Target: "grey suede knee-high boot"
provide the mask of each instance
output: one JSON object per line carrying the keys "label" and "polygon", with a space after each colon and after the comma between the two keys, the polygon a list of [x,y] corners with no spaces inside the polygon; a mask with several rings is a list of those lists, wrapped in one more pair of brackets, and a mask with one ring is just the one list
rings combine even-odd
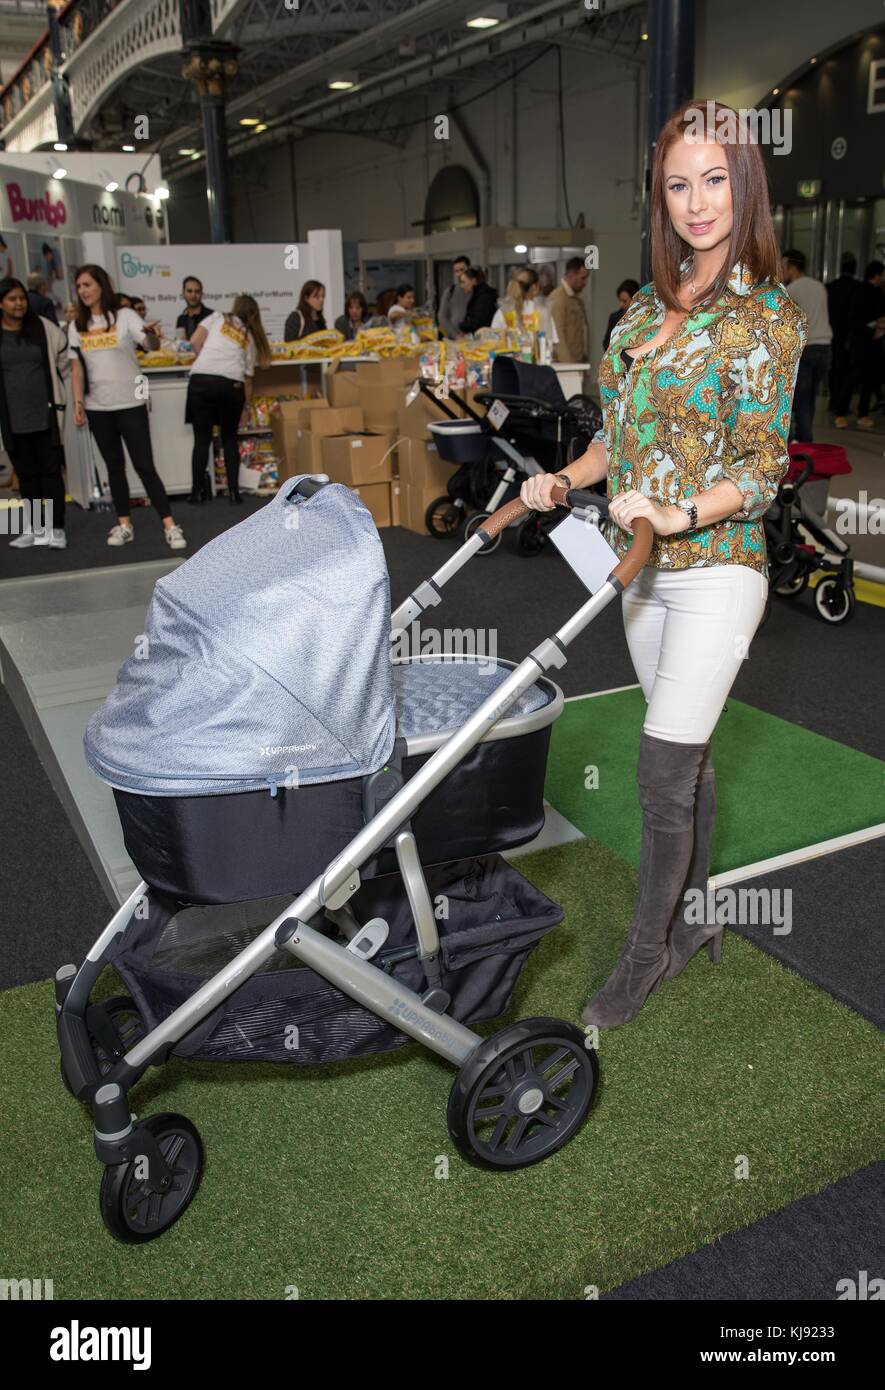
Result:
{"label": "grey suede knee-high boot", "polygon": [[694,808],[697,778],[707,744],[679,744],[652,737],[642,730],[637,773],[643,817],[642,842],[637,897],[627,942],[613,973],[582,1012],[582,1021],[586,1026],[617,1027],[634,1018],[649,995],[660,982],[669,963],[667,940],[676,904],[680,901],[690,864],[694,840]]}
{"label": "grey suede knee-high boot", "polygon": [[[719,962],[724,928],[706,919],[707,891],[712,841],[717,805],[715,774],[711,757],[711,746],[709,742],[699,773],[695,805],[695,837],[692,857],[684,887],[674,912],[668,944],[670,960],[663,978],[669,980],[678,975],[696,952],[706,943],[712,961]],[[685,896],[690,892],[702,895],[702,922],[685,920],[688,907]]]}

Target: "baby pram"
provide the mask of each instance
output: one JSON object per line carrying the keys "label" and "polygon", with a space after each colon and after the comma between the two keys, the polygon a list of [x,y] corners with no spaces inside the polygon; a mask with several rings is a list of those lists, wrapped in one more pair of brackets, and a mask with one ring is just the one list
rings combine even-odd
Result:
{"label": "baby pram", "polygon": [[[851,466],[842,446],[808,443],[789,445],[790,465],[786,476],[780,484],[775,501],[765,514],[764,523],[769,562],[769,594],[795,599],[805,591],[813,574],[824,574],[813,590],[815,612],[824,621],[834,624],[845,622],[854,614],[853,561],[849,545],[828,527],[822,514],[826,511],[827,485],[831,477],[851,473]],[[761,624],[766,621],[770,610],[770,596]],[[812,487],[820,495],[811,498]]]}
{"label": "baby pram", "polygon": [[[105,1165],[100,1206],[108,1230],[127,1243],[152,1239],[174,1223],[192,1200],[203,1168],[200,1136],[188,1118],[171,1113],[135,1119],[127,1095],[148,1069],[174,1054],[193,1059],[317,1062],[388,1050],[415,1038],[459,1068],[448,1103],[449,1133],[462,1156],[482,1168],[511,1169],[541,1161],[573,1138],[591,1105],[597,1081],[597,1062],[580,1028],[552,1017],[522,1020],[484,1039],[466,1025],[499,1015],[533,946],[560,921],[562,911],[501,858],[501,851],[532,839],[543,823],[543,786],[550,727],[562,708],[562,694],[545,673],[566,663],[565,649],[638,572],[650,553],[651,527],[639,524],[630,551],[595,595],[517,666],[474,652],[472,661],[390,652],[441,599],[441,588],[487,541],[526,510],[516,498],[389,615],[389,588],[380,537],[356,493],[321,478],[287,481],[272,504],[208,544],[156,586],[139,652],[124,665],[110,697],[88,726],[84,747],[89,765],[113,786],[128,851],[143,878],[78,968],[68,964],[56,973],[56,1017],[64,1084],[94,1111],[96,1155]],[[90,993],[106,964],[116,968],[133,994],[91,1004]],[[570,505],[586,505],[589,494],[571,494]]]}
{"label": "baby pram", "polygon": [[[501,354],[493,360],[490,393],[477,393],[476,403],[488,407],[485,417],[464,405],[471,419],[432,421],[429,428],[441,458],[457,469],[449,482],[447,494],[431,501],[425,515],[429,532],[436,537],[454,536],[463,527],[468,539],[498,507],[515,495],[526,476],[560,470],[586,449],[603,421],[598,404],[581,394],[566,401],[556,373],[551,367],[530,364]],[[562,520],[562,513],[532,513],[518,525],[517,546],[520,554],[535,555],[546,543],[550,527]],[[481,553],[490,554],[500,542],[500,534]],[[479,509],[466,520],[471,505]]]}

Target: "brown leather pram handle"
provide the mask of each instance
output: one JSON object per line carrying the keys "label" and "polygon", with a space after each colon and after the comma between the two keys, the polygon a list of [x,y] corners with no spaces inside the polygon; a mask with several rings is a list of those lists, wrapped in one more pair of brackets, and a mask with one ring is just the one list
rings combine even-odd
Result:
{"label": "brown leather pram handle", "polygon": [[[633,539],[627,554],[614,569],[610,578],[616,579],[625,587],[632,581],[647,562],[653,545],[655,533],[647,518],[636,518],[633,524]],[[476,534],[481,534],[489,540],[493,539],[514,522],[527,515],[533,510],[519,498],[515,498],[494,512]],[[550,497],[557,506],[591,505],[593,495],[577,489],[571,490],[554,485]]]}

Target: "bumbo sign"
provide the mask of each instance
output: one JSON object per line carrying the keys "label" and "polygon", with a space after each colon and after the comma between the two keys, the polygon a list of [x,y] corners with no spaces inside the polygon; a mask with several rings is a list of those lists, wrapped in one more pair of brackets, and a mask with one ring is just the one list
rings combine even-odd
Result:
{"label": "bumbo sign", "polygon": [[63,199],[53,202],[48,195],[36,198],[23,196],[19,183],[6,183],[6,192],[12,219],[15,223],[22,221],[38,223],[42,222],[54,228],[67,222],[67,210]]}

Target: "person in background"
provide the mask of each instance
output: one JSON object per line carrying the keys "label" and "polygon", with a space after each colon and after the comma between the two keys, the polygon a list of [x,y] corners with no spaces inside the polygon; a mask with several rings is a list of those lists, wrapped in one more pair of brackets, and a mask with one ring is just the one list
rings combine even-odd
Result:
{"label": "person in background", "polygon": [[446,338],[457,339],[460,329],[460,325],[466,313],[470,291],[465,282],[464,275],[470,264],[468,256],[457,256],[453,263],[453,281],[446,289],[441,297],[437,319],[439,328]]}
{"label": "person in background", "polygon": [[58,324],[57,316],[54,304],[47,293],[49,287],[45,275],[38,271],[33,271],[28,276],[28,288],[27,295],[29,304],[33,313],[41,317],[48,319],[54,324]]}
{"label": "person in background", "polygon": [[134,298],[132,301],[132,307],[142,320],[146,320],[146,305],[142,298]]}
{"label": "person in background", "polygon": [[240,503],[238,430],[249,409],[255,365],[267,367],[271,360],[271,350],[261,319],[257,303],[251,296],[238,295],[229,313],[214,312],[194,330],[190,343],[197,356],[190,370],[185,420],[193,425],[192,488],[188,501],[196,504],[211,496],[206,472],[209,459],[213,426],[217,424],[221,433],[230,503]]}
{"label": "person in background", "polygon": [[465,287],[470,293],[464,317],[461,322],[460,329],[463,333],[475,333],[478,329],[491,326],[497,307],[497,296],[493,287],[486,282],[484,273],[479,267],[469,267],[464,273]]}
{"label": "person in background", "polygon": [[135,351],[137,344],[154,351],[158,345],[159,322],[145,324],[131,308],[121,308],[104,268],[92,264],[81,267],[76,275],[77,315],[69,328],[68,349],[71,360],[75,424],[81,428],[87,424],[106,465],[117,522],[108,535],[107,544],[115,548],[134,541],[123,443],[151,502],[161,518],[166,542],[175,551],[187,546],[181,528],[175,523],[164,485],[156,471],[152,453],[148,409],[136,386],[143,379]]}
{"label": "person in background", "polygon": [[325,293],[325,286],[317,280],[307,280],[301,290],[297,308],[287,316],[284,328],[284,341],[289,342],[298,340],[314,332],[325,330],[327,325],[323,316]]}
{"label": "person in background", "polygon": [[637,281],[633,279],[625,279],[618,287],[616,294],[620,307],[610,315],[603,341],[604,352],[608,350],[612,331],[623,316],[634,296],[638,291],[640,287]]}
{"label": "person in background", "polygon": [[404,282],[396,288],[394,300],[388,310],[388,320],[392,327],[399,323],[408,322],[413,317],[416,304],[414,288],[410,285]]}
{"label": "person in background", "polygon": [[553,347],[557,341],[556,330],[548,306],[541,295],[538,273],[531,267],[525,266],[513,272],[508,283],[506,295],[500,302],[491,323],[492,328],[502,330],[509,328],[541,332],[545,334],[548,346]]}
{"label": "person in background", "polygon": [[364,295],[359,291],[355,291],[348,294],[345,301],[345,312],[335,320],[335,327],[338,332],[342,333],[347,341],[354,341],[361,329],[365,327],[369,316],[368,304]]}
{"label": "person in background", "polygon": [[133,308],[133,299],[127,294],[123,292],[117,292],[117,299],[118,307],[123,308]]}
{"label": "person in background", "polygon": [[0,270],[3,274],[3,278],[13,278],[13,264],[7,244],[0,234]]}
{"label": "person in background", "polygon": [[813,423],[816,399],[820,385],[828,378],[831,362],[832,331],[829,320],[826,289],[822,283],[805,273],[806,259],[802,251],[795,249],[788,249],[782,253],[782,267],[783,283],[789,296],[803,311],[806,317],[808,329],[807,343],[800,359],[793,403],[796,430],[792,437],[801,442],[813,442]]}
{"label": "person in background", "polygon": [[849,401],[854,386],[859,384],[860,390],[857,411],[857,426],[864,429],[872,428],[876,422],[870,412],[873,393],[881,393],[883,380],[885,332],[885,265],[878,259],[866,265],[863,282],[859,284],[853,311],[850,341],[851,378],[848,394]]}
{"label": "person in background", "polygon": [[[65,381],[70,371],[65,333],[52,321],[34,313],[24,286],[16,278],[6,277],[0,281],[0,444],[8,453],[19,480],[22,498],[27,504],[22,533],[10,543],[12,548],[22,549],[37,545],[58,549],[66,548],[62,431],[65,402]],[[51,507],[47,525],[34,527],[40,503],[44,498]]]}
{"label": "person in background", "polygon": [[851,381],[850,360],[850,336],[854,301],[858,290],[856,257],[850,252],[844,252],[840,260],[840,275],[826,285],[829,320],[833,335],[832,344],[832,361],[829,384],[829,408],[835,417],[835,423],[838,428],[845,428],[847,424],[846,416],[850,405],[850,397],[846,400],[846,392],[850,392]]}
{"label": "person in background", "polygon": [[176,320],[176,336],[189,342],[192,331],[214,311],[203,303],[203,287],[201,282],[196,276],[185,276],[182,285],[182,294],[186,304],[186,309]]}
{"label": "person in background", "polygon": [[560,362],[589,363],[589,325],[585,308],[581,296],[589,277],[589,271],[580,257],[573,257],[567,262],[564,276],[550,297],[549,305],[559,340],[555,359]]}

